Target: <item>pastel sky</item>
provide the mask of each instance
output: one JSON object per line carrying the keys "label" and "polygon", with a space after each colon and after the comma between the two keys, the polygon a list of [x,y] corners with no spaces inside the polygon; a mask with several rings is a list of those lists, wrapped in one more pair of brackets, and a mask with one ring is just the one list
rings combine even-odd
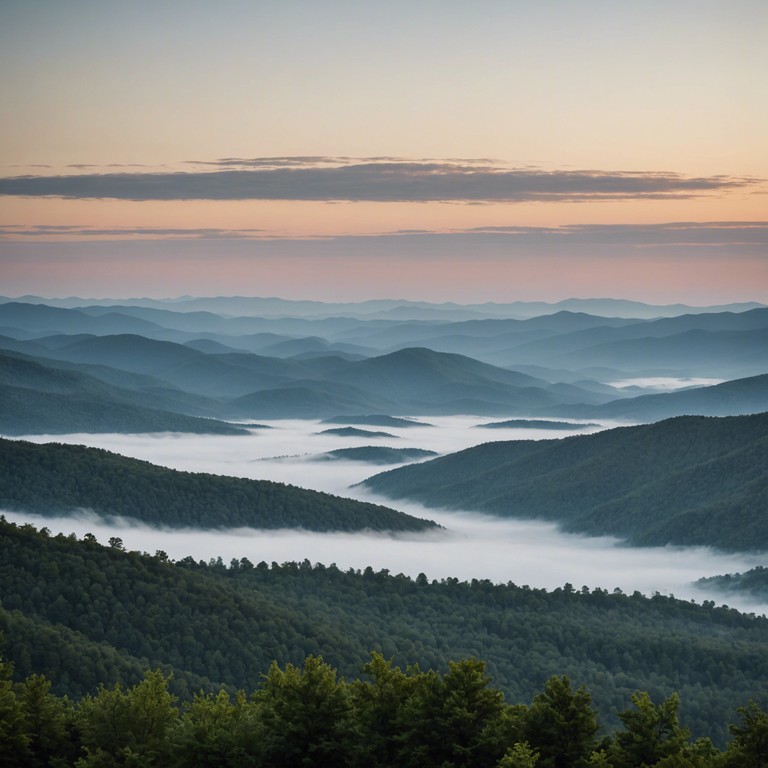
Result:
{"label": "pastel sky", "polygon": [[134,0],[129,4],[99,0],[0,0],[0,295],[105,296],[253,295],[349,301],[384,297],[468,302],[603,296],[696,304],[768,300],[768,6],[764,0],[395,0],[364,2],[345,0]]}

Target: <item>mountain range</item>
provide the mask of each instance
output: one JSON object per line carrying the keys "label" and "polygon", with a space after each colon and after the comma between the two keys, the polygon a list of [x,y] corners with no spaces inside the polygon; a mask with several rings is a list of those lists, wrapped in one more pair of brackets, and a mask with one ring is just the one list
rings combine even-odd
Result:
{"label": "mountain range", "polygon": [[[649,320],[601,316],[564,310],[526,319],[413,320],[343,317],[224,316],[188,303],[85,305],[75,308],[10,301],[0,304],[0,353],[5,371],[0,381],[5,404],[0,411],[0,430],[6,434],[77,431],[237,431],[237,426],[185,421],[180,416],[233,421],[278,418],[330,418],[340,414],[429,415],[469,413],[490,416],[597,418],[644,421],[684,414],[733,415],[768,409],[768,383],[765,378],[768,343],[768,308],[686,314]],[[612,384],[645,376],[681,378],[707,376],[724,382],[717,387],[632,397],[637,392]]]}

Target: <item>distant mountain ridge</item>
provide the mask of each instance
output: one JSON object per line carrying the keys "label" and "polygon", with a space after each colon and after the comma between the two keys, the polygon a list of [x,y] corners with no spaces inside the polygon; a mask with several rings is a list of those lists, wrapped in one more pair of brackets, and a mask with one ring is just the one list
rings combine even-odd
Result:
{"label": "distant mountain ridge", "polygon": [[76,369],[62,368],[28,356],[0,351],[0,432],[5,435],[117,432],[129,433],[150,432],[181,432],[238,435],[247,434],[247,430],[219,420],[194,416],[163,408],[177,402],[177,407],[192,409],[203,406],[192,402],[181,392],[175,394],[159,387],[141,392],[118,387]]}
{"label": "distant mountain ridge", "polygon": [[768,373],[708,386],[688,389],[682,391],[643,395],[594,406],[566,406],[552,409],[551,414],[583,418],[604,418],[648,422],[680,415],[729,416],[747,415],[768,411]]}
{"label": "distant mountain ridge", "polygon": [[[327,418],[346,413],[415,416],[466,414],[493,416],[597,418],[605,405],[605,418],[657,418],[697,412],[727,415],[754,411],[762,403],[754,387],[743,398],[714,395],[621,405],[634,393],[609,386],[610,381],[647,377],[745,379],[767,373],[768,308],[694,314],[659,319],[607,318],[566,309],[527,319],[507,317],[417,320],[334,317],[225,316],[192,308],[186,314],[172,307],[88,306],[72,309],[19,302],[0,303],[0,348],[34,357],[38,364],[57,368],[79,366],[78,372],[131,392],[120,397],[134,407],[238,421],[290,418]],[[75,430],[103,429],[80,409],[69,420]],[[726,405],[706,411],[708,397]],[[68,393],[73,398],[88,395],[85,391]],[[31,414],[29,404],[15,408]]]}
{"label": "distant mountain ridge", "polygon": [[477,511],[512,517],[555,521],[568,531],[619,537],[634,545],[705,545],[727,550],[768,550],[768,516],[764,515],[768,498],[768,412],[755,415],[721,418],[692,416],[675,418],[648,425],[613,429],[589,435],[542,441],[508,441],[488,443],[440,458],[375,475],[362,485],[389,498],[409,498],[431,506]]}
{"label": "distant mountain ridge", "polygon": [[555,302],[533,301],[518,301],[506,303],[458,304],[454,302],[435,303],[423,301],[384,299],[340,303],[283,299],[275,297],[183,297],[164,299],[137,298],[125,299],[106,298],[102,299],[72,297],[66,298],[48,298],[28,295],[14,298],[0,296],[0,302],[36,303],[69,308],[75,308],[92,305],[129,305],[178,311],[204,311],[228,314],[267,314],[325,316],[341,313],[357,313],[364,316],[401,311],[463,312],[489,316],[507,315],[514,317],[528,317],[556,312],[563,309],[613,316],[638,317],[656,317],[712,311],[741,311],[766,305],[755,302],[742,302],[720,305],[694,306],[681,304],[655,305],[637,301],[609,298],[571,298]]}

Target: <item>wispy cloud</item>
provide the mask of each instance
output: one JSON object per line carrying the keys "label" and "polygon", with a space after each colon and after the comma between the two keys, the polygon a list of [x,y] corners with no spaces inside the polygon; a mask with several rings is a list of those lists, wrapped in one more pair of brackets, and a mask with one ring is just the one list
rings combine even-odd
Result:
{"label": "wispy cloud", "polygon": [[176,239],[199,240],[276,240],[294,241],[322,240],[342,246],[403,241],[429,243],[437,249],[450,244],[471,243],[473,247],[492,244],[532,250],[563,247],[571,249],[614,246],[623,249],[688,248],[727,249],[731,252],[765,254],[768,260],[768,221],[725,222],[673,222],[637,225],[625,224],[607,225],[593,224],[552,227],[496,226],[440,231],[421,229],[408,229],[359,235],[310,235],[300,238],[265,228],[169,227],[92,227],[81,225],[0,225],[0,240],[41,240],[136,239],[157,240]]}
{"label": "wispy cloud", "polygon": [[134,237],[149,239],[165,239],[169,238],[192,239],[245,239],[268,236],[268,230],[254,228],[242,229],[214,228],[148,227],[128,227],[100,228],[72,225],[36,225],[32,226],[0,225],[0,238],[22,239],[27,238],[69,239],[74,238],[116,238],[120,239]]}
{"label": "wispy cloud", "polygon": [[572,243],[627,245],[645,248],[670,245],[721,246],[746,246],[753,245],[768,247],[768,222],[758,221],[744,221],[726,222],[673,222],[635,225],[629,224],[605,225],[590,224],[555,227],[503,227],[495,226],[456,230],[450,234],[479,235],[494,235],[522,240],[552,241],[565,240]]}
{"label": "wispy cloud", "polygon": [[154,200],[264,200],[394,202],[548,202],[645,199],[682,199],[749,189],[762,182],[758,179],[718,175],[703,177],[692,177],[670,172],[636,172],[589,170],[545,170],[526,168],[511,168],[485,160],[414,160],[379,158],[358,161],[348,158],[309,157],[279,158],[225,158],[210,163],[217,170],[169,172],[111,172],[62,175],[25,175],[0,179],[0,195],[89,199]]}

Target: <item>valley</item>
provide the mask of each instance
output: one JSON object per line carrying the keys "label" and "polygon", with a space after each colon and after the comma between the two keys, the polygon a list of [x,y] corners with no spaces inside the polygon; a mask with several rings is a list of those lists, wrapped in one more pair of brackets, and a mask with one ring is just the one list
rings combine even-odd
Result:
{"label": "valley", "polygon": [[[15,554],[0,575],[7,587],[0,622],[19,676],[41,669],[61,691],[80,695],[93,684],[89,668],[104,669],[103,681],[136,680],[144,660],[173,671],[179,695],[221,684],[254,686],[258,678],[244,673],[243,658],[256,670],[320,653],[347,675],[355,675],[371,649],[392,655],[398,663],[445,669],[450,658],[481,655],[506,696],[525,699],[556,669],[587,683],[607,724],[621,697],[645,684],[658,697],[674,689],[690,695],[682,717],[725,744],[726,734],[718,713],[754,688],[768,603],[760,584],[768,546],[763,517],[768,449],[768,376],[761,367],[760,336],[768,321],[761,308],[636,321],[563,312],[512,321],[489,317],[436,319],[429,309],[399,308],[404,318],[237,318],[165,308],[66,309],[1,303],[0,366],[0,502],[4,541]],[[675,335],[732,332],[741,339],[716,366],[702,366],[694,347],[686,357]],[[93,557],[125,581],[92,609],[78,595],[101,594],[99,570],[85,564]],[[44,585],[45,562],[58,550],[56,572],[65,567],[78,591]],[[173,632],[189,653],[162,638],[166,599],[185,609]],[[647,627],[670,637],[664,671],[653,663]],[[192,641],[196,632],[216,639],[215,621],[224,616],[238,628],[231,640]],[[131,582],[154,619],[144,622],[126,587]],[[56,661],[79,636],[79,661]],[[653,364],[635,349],[637,339],[661,356]],[[503,347],[517,364],[506,368],[491,349]],[[576,339],[584,345],[578,359],[560,354]],[[33,662],[27,651],[32,636],[45,638]],[[712,659],[727,667],[728,683],[713,675]],[[509,642],[531,674],[510,664]],[[51,589],[49,603],[22,596]],[[739,643],[739,654],[727,653],[720,643]],[[240,631],[260,637],[257,650]]]}

